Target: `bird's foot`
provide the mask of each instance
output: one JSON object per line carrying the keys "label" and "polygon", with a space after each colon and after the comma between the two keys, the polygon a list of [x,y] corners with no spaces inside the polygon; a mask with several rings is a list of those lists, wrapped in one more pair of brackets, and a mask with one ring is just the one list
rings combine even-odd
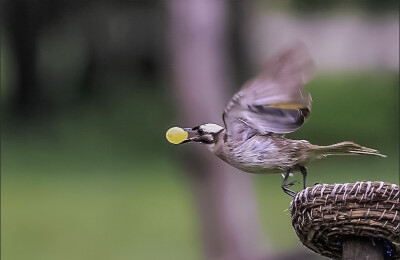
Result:
{"label": "bird's foot", "polygon": [[283,186],[287,187],[290,187],[296,184],[299,184],[300,182],[296,180],[294,181],[293,181]]}
{"label": "bird's foot", "polygon": [[288,195],[294,198],[296,196],[296,192],[293,191],[288,188],[288,186],[282,186],[283,191]]}
{"label": "bird's foot", "polygon": [[294,185],[299,183],[299,181],[293,181],[287,184],[282,185],[282,188],[285,193],[292,197],[295,197],[296,196],[296,192],[293,191],[288,188]]}

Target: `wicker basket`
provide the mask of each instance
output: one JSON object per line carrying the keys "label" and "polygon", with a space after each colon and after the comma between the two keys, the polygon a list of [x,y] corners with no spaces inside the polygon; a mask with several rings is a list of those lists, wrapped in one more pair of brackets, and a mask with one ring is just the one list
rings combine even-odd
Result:
{"label": "wicker basket", "polygon": [[367,237],[371,239],[383,244],[389,259],[398,259],[400,251],[400,221],[399,186],[391,183],[366,181],[368,182],[362,182],[339,184],[319,184],[305,189],[298,193],[293,200],[290,207],[292,223],[296,233],[303,244],[315,252],[328,257],[336,259],[341,259],[342,255],[342,241],[349,237]]}

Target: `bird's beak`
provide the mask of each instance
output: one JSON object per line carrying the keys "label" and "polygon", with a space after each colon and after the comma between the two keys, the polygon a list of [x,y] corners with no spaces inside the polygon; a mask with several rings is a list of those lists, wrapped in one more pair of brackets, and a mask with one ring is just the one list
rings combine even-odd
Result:
{"label": "bird's beak", "polygon": [[182,128],[182,129],[190,134],[192,133],[195,135],[193,136],[188,138],[180,143],[178,144],[182,144],[190,142],[201,142],[200,137],[199,139],[198,130],[197,132],[198,127],[195,127],[191,128]]}

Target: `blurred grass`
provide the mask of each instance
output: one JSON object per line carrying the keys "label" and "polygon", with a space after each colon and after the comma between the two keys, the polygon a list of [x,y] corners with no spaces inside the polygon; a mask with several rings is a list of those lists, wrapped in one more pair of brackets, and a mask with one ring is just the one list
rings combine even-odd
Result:
{"label": "blurred grass", "polygon": [[[201,259],[200,229],[193,197],[175,157],[176,147],[169,145],[164,139],[164,131],[172,125],[176,125],[168,95],[150,88],[131,88],[129,82],[118,82],[124,86],[107,98],[65,111],[55,118],[32,123],[14,124],[3,123],[2,140],[2,160],[1,199],[2,205],[1,256],[6,259]],[[309,184],[317,182],[351,182],[359,180],[380,180],[398,183],[399,134],[398,93],[398,73],[375,72],[344,75],[321,75],[308,85],[314,100],[311,117],[301,130],[290,137],[301,139],[307,139],[317,144],[328,144],[345,140],[351,140],[379,150],[389,158],[374,158],[363,156],[329,158],[316,162],[309,167]],[[288,210],[290,199],[280,191],[281,177],[269,175],[254,176],[262,225],[274,249],[279,251],[300,245],[291,227]]]}

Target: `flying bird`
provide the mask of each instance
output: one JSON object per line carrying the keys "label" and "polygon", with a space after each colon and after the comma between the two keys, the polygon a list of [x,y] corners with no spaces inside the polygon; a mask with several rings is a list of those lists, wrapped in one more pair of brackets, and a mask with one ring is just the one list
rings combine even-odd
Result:
{"label": "flying bird", "polygon": [[303,86],[312,78],[314,64],[304,45],[298,44],[277,55],[268,62],[263,72],[255,78],[250,80],[234,95],[225,108],[223,114],[224,127],[213,123],[208,123],[190,128],[173,127],[167,131],[166,136],[171,143],[180,144],[191,142],[202,143],[214,154],[222,160],[238,169],[248,173],[267,174],[281,173],[283,177],[282,189],[287,194],[294,197],[296,193],[288,188],[296,182],[287,183],[289,176],[294,172],[300,172],[303,176],[303,185],[306,189],[307,163],[331,155],[345,155],[364,154],[385,157],[376,150],[348,141],[326,146],[314,145],[305,140],[294,140],[286,138],[285,134],[293,132],[300,128],[310,114],[312,101],[311,95],[303,90]]}

